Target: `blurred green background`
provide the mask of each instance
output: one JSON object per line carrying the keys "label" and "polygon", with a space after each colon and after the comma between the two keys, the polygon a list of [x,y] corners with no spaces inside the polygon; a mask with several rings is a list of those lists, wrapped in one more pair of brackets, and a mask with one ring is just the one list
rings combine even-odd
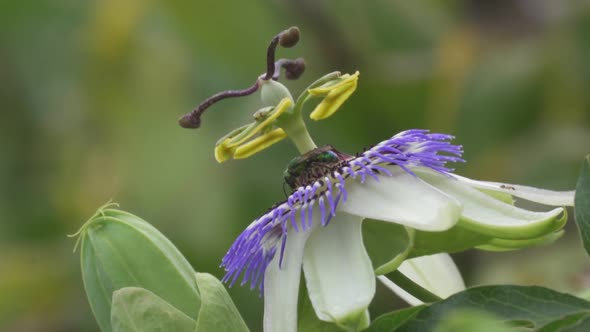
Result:
{"label": "blurred green background", "polygon": [[[453,134],[464,147],[467,164],[456,167],[459,174],[479,179],[510,182],[556,189],[573,189],[582,159],[590,150],[590,1],[351,1],[259,1],[40,0],[36,1],[3,1],[0,5],[0,280],[0,331],[98,331],[83,290],[78,254],[72,254],[74,240],[67,238],[109,198],[155,225],[179,247],[196,269],[222,277],[219,261],[241,230],[274,203],[283,199],[282,170],[297,151],[287,140],[252,158],[217,165],[212,154],[216,139],[247,121],[260,105],[257,96],[221,102],[206,113],[200,130],[184,130],[177,125],[177,118],[216,91],[248,87],[265,68],[265,48],[272,35],[294,24],[302,28],[302,41],[293,49],[279,50],[279,57],[305,57],[308,70],[299,81],[286,83],[295,92],[329,71],[361,72],[358,90],[334,117],[308,126],[318,145],[332,144],[342,151],[356,152],[407,128],[425,128]],[[530,249],[515,253],[493,254],[470,252],[456,256],[468,283],[534,283],[572,292],[590,287],[590,267],[570,221],[568,235],[550,247]],[[229,291],[253,331],[261,330],[262,302],[257,293],[237,287]],[[373,305],[374,315],[401,305],[392,294],[380,294]]]}

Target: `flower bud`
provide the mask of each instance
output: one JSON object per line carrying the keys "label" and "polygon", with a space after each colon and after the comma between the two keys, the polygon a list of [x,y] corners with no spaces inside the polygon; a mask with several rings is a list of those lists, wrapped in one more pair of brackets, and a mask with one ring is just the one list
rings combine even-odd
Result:
{"label": "flower bud", "polygon": [[103,332],[112,331],[111,320],[111,307],[113,292],[126,287],[140,287],[149,291],[189,317],[196,320],[201,304],[200,294],[194,276],[194,271],[189,263],[172,243],[155,228],[141,218],[126,212],[112,208],[113,204],[109,204],[99,209],[94,216],[87,221],[77,233],[81,247],[81,260],[83,281],[90,305],[100,327]]}

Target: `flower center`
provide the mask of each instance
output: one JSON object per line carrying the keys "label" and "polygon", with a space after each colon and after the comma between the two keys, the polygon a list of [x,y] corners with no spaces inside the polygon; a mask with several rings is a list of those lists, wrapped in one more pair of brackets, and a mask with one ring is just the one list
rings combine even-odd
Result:
{"label": "flower center", "polygon": [[[285,172],[285,181],[291,185],[294,191],[285,201],[274,205],[271,209],[257,219],[239,236],[221,262],[227,273],[222,280],[232,285],[242,273],[242,284],[250,282],[251,288],[262,285],[264,278],[264,271],[275,255],[279,253],[279,268],[281,265],[288,234],[291,230],[298,232],[310,230],[315,225],[327,226],[341,204],[345,204],[347,200],[347,191],[345,187],[351,178],[363,184],[370,176],[379,182],[379,176],[392,176],[391,169],[397,167],[414,176],[411,167],[426,167],[443,174],[449,174],[453,170],[446,167],[446,162],[461,162],[462,147],[449,143],[453,136],[438,134],[432,134],[425,130],[408,130],[378,144],[355,157],[339,152],[329,145],[314,149],[291,162]],[[314,216],[313,210],[320,212]]]}

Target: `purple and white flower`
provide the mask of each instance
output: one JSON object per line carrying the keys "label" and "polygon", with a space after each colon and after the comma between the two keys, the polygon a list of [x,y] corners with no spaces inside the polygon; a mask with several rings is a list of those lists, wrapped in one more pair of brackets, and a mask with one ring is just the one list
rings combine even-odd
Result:
{"label": "purple and white flower", "polygon": [[[534,212],[519,208],[490,196],[486,192],[502,192],[529,200],[552,206],[573,205],[573,192],[556,192],[521,186],[476,181],[457,176],[446,166],[446,162],[463,162],[461,146],[451,144],[452,136],[432,133],[425,130],[409,130],[400,133],[376,145],[310,184],[296,189],[286,200],[276,205],[249,225],[238,237],[223,259],[221,266],[227,271],[223,280],[233,286],[237,281],[242,285],[249,283],[251,288],[257,288],[264,294],[265,308],[264,331],[297,331],[297,301],[301,270],[303,266],[308,293],[317,316],[322,320],[360,328],[369,322],[367,308],[375,293],[375,270],[362,242],[361,225],[363,219],[368,218],[400,224],[416,230],[435,232],[448,230],[460,222],[466,228],[510,239],[543,236],[563,219],[564,209],[559,207],[547,212]],[[446,274],[454,277],[457,291],[463,286],[459,274]],[[419,270],[423,259],[415,258],[414,268]],[[440,295],[451,295],[438,292],[437,285],[429,289]],[[444,266],[456,269],[451,261]],[[415,280],[421,285],[425,281]]]}

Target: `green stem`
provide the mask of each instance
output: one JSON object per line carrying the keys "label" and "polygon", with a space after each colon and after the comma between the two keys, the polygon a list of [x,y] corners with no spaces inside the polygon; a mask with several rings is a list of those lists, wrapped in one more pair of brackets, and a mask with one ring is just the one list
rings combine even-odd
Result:
{"label": "green stem", "polygon": [[277,123],[286,133],[296,146],[300,154],[303,154],[316,148],[317,147],[310,135],[302,118],[302,108],[304,103],[310,96],[308,90],[319,86],[337,78],[342,74],[339,72],[333,72],[322,77],[314,82],[304,90],[304,91],[298,98],[290,114],[284,114]]}
{"label": "green stem", "polygon": [[292,114],[285,118],[281,120],[279,125],[286,133],[296,146],[301,155],[316,148],[317,147],[310,135],[302,118],[300,113]]}
{"label": "green stem", "polygon": [[442,300],[442,299],[416,283],[402,273],[398,270],[395,271],[388,274],[387,273],[387,277],[392,280],[395,284],[421,301],[427,303],[436,302]]}

